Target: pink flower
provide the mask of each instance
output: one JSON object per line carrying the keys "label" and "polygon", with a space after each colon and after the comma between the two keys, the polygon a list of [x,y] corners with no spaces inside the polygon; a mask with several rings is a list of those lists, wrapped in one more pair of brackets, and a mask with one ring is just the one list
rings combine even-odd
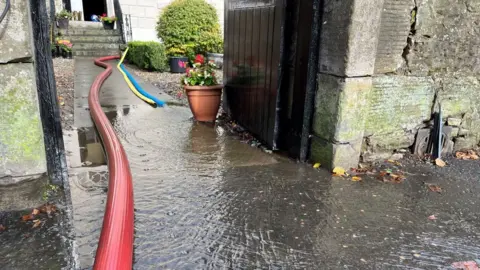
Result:
{"label": "pink flower", "polygon": [[180,68],[185,68],[186,67],[185,62],[181,61],[180,62],[179,60],[178,65]]}

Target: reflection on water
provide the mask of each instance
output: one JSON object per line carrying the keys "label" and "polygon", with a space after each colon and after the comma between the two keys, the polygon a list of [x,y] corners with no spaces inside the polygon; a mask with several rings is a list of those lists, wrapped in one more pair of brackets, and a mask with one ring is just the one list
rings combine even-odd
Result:
{"label": "reflection on water", "polygon": [[[462,204],[462,211],[435,194],[417,193],[424,190],[414,181],[398,185],[383,184],[371,178],[359,183],[334,178],[327,172],[321,171],[267,154],[229,137],[222,128],[192,122],[187,108],[169,108],[155,109],[144,106],[126,115],[117,115],[113,122],[129,158],[134,182],[135,206],[135,269],[341,269],[442,268],[452,261],[476,258],[480,255],[477,245],[480,232],[480,220],[474,205]],[[100,228],[106,194],[100,181],[86,192],[77,188],[73,197],[77,197],[76,206],[81,214],[75,224],[82,228],[80,249],[83,253],[83,265],[87,268],[92,260]],[[432,222],[427,219],[430,214],[442,215],[442,221]],[[461,196],[462,192],[449,187],[450,196]],[[430,176],[423,176],[416,181],[431,181]],[[478,186],[471,187],[478,192]]]}

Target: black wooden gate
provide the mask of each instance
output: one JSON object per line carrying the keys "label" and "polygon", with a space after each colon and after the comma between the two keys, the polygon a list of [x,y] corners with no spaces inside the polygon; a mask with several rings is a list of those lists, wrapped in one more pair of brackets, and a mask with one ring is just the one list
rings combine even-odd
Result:
{"label": "black wooden gate", "polygon": [[289,151],[292,155],[298,155],[298,146],[300,142],[300,136],[295,136],[301,133],[303,121],[303,112],[305,97],[305,89],[312,17],[312,0],[225,0],[225,33],[224,74],[226,102],[225,106],[234,120],[235,120],[275,150],[280,149]]}

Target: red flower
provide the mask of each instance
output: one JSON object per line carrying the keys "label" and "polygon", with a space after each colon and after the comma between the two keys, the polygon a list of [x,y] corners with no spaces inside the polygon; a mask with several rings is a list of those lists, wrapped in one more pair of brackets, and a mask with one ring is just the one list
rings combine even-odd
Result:
{"label": "red flower", "polygon": [[108,15],[105,13],[103,13],[101,17],[106,17]]}
{"label": "red flower", "polygon": [[205,60],[203,55],[199,54],[197,54],[195,58],[195,63],[197,63],[204,64]]}
{"label": "red flower", "polygon": [[181,61],[180,62],[179,60],[178,65],[180,68],[185,68],[186,67],[185,62]]}

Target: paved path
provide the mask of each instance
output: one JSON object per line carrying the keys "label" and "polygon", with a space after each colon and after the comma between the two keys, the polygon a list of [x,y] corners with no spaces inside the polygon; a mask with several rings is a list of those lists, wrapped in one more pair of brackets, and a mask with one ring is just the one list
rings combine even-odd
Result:
{"label": "paved path", "polygon": [[[330,173],[262,152],[238,141],[219,126],[213,127],[192,122],[189,110],[183,107],[153,108],[139,101],[128,89],[116,71],[102,91],[102,101],[123,143],[131,164],[135,190],[135,269],[407,269],[443,269],[455,261],[480,258],[480,223],[478,210],[480,189],[478,172],[479,162],[453,161],[452,168],[433,168],[428,165],[406,164],[407,180],[402,184],[384,184],[372,177],[356,182],[332,177]],[[73,199],[81,263],[85,268],[91,265],[101,226],[106,194],[106,175],[104,171],[83,167],[84,177],[71,177]],[[75,124],[87,126],[88,122],[82,111],[85,107],[84,95],[99,70],[89,63],[79,61],[75,88],[78,105],[75,117]],[[438,184],[445,190],[442,194],[429,191],[423,182]],[[434,214],[437,220],[427,219]]]}

